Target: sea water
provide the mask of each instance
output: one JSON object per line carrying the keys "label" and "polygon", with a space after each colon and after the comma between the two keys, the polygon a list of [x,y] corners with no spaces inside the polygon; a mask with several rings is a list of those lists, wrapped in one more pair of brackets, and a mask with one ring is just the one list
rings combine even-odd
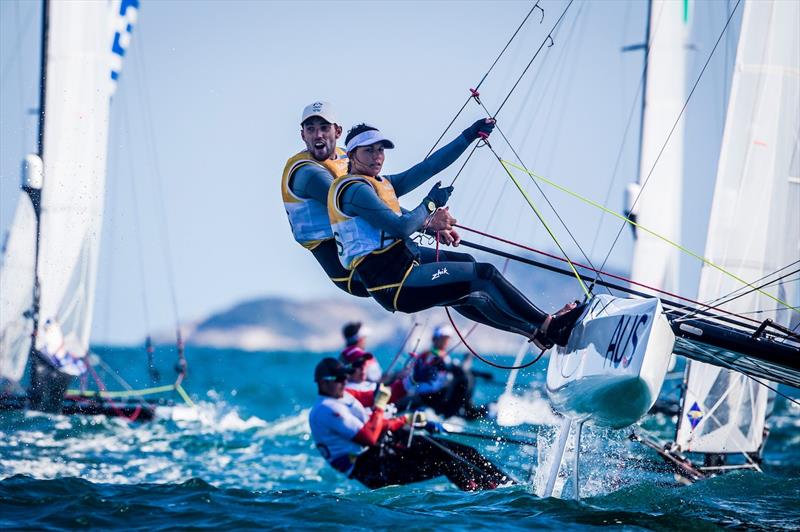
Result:
{"label": "sea water", "polygon": [[[520,419],[540,421],[502,428],[492,421],[452,422],[467,431],[509,436],[537,443],[533,446],[460,438],[478,448],[520,482],[516,485],[479,493],[463,493],[442,479],[413,485],[370,491],[327,467],[310,438],[306,414],[317,396],[311,373],[321,354],[255,353],[194,348],[186,351],[190,366],[185,388],[197,404],[188,408],[175,395],[176,406],[161,410],[162,418],[145,424],[116,418],[52,416],[29,412],[0,412],[0,528],[115,528],[136,529],[199,528],[350,528],[369,529],[389,527],[479,529],[577,528],[600,525],[645,529],[800,528],[800,409],[779,396],[765,453],[764,473],[736,472],[688,486],[678,486],[670,472],[653,453],[628,439],[629,432],[585,428],[581,454],[581,502],[572,501],[572,473],[566,466],[555,488],[560,498],[540,498],[544,465],[557,434],[541,391],[546,362],[520,373],[517,389],[522,407],[531,411]],[[98,349],[98,354],[135,386],[148,386],[143,349]],[[478,382],[477,403],[492,401],[502,392],[506,373],[494,369],[494,380]],[[666,439],[673,433],[673,420],[656,415],[637,428]],[[164,382],[174,378],[174,353],[159,353],[158,362]],[[108,388],[119,387],[106,376]]]}

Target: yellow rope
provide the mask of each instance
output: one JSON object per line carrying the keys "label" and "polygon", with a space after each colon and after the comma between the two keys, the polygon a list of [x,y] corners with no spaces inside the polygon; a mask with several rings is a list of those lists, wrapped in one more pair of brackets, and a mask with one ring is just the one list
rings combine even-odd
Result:
{"label": "yellow rope", "polygon": [[538,218],[550,236],[554,241],[561,251],[579,283],[587,297],[591,297],[591,295],[572,262],[566,254],[555,235],[545,221],[541,213],[536,207],[527,192],[508,168],[506,162],[498,157],[498,159],[517,188],[523,196]]}
{"label": "yellow rope", "polygon": [[66,392],[70,395],[89,397],[98,396],[106,398],[121,398],[135,396],[140,396],[149,395],[171,391],[176,389],[174,385],[167,385],[163,386],[136,390],[108,391],[95,391],[91,390],[85,391],[70,389]]}
{"label": "yellow rope", "polygon": [[181,385],[177,384],[134,390],[108,391],[96,391],[92,390],[84,391],[72,389],[67,389],[67,394],[76,396],[87,397],[94,397],[99,396],[103,398],[125,398],[129,397],[151,395],[165,392],[176,391],[188,406],[194,407],[195,405],[189,396],[185,391]]}
{"label": "yellow rope", "polygon": [[186,403],[188,405],[193,408],[195,405],[191,399],[180,384],[176,383],[174,386],[175,389]]}
{"label": "yellow rope", "polygon": [[739,282],[784,306],[795,311],[800,312],[800,308],[794,307],[788,303],[759,288],[712,262],[706,258],[659,234],[639,224],[620,214],[615,212],[596,202],[541,176],[511,162],[503,160],[502,162],[504,166],[508,165],[514,168],[524,172],[535,178],[603,211],[614,216],[659,239],[671,245],[697,259],[727,276]]}

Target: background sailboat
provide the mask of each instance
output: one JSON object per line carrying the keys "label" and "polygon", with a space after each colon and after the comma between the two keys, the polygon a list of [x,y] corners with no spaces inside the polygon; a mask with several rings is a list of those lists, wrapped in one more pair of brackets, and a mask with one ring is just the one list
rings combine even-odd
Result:
{"label": "background sailboat", "polygon": [[[742,278],[767,283],[768,291],[797,308],[800,304],[800,295],[796,279],[785,277],[800,261],[800,111],[800,5],[796,2],[748,2],[744,4],[743,18],[708,230],[705,254],[711,261]],[[706,465],[721,465],[725,455],[744,455],[751,465],[764,443],[768,398],[774,383],[700,362],[690,361],[686,369],[685,387],[677,429],[676,442],[678,451],[707,453]],[[800,321],[800,313],[777,303],[761,293],[747,290],[731,278],[706,265],[702,268],[698,299],[735,313],[772,321],[795,331]]]}
{"label": "background sailboat", "polygon": [[[18,390],[26,365],[31,368],[28,394],[29,407],[49,412],[98,411],[97,404],[83,400],[64,405],[64,392],[73,378],[91,370],[87,358],[94,307],[99,247],[103,216],[110,105],[138,10],[138,0],[44,2],[42,16],[41,88],[37,153],[25,157],[22,190],[13,223],[4,250],[0,281],[0,376]],[[111,405],[113,413],[125,414],[127,407]],[[10,399],[9,406],[19,406],[18,396]],[[100,405],[98,414],[108,410]]]}

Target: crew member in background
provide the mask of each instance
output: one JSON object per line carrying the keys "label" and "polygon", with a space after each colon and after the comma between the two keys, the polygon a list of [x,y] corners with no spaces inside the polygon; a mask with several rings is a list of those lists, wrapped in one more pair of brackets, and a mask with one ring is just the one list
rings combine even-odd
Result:
{"label": "crew member in background", "polygon": [[365,350],[366,338],[369,333],[369,329],[360,322],[349,322],[343,327],[342,332],[346,346],[340,355],[340,360],[345,364],[352,364],[357,361],[362,361],[365,380],[370,383],[377,383],[381,381],[382,371],[380,364],[374,356]]}
{"label": "crew member in background", "polygon": [[338,122],[331,104],[327,102],[314,102],[304,108],[301,118],[301,137],[307,148],[289,158],[283,171],[281,185],[283,202],[294,238],[301,245],[310,251],[337,287],[358,297],[368,297],[369,293],[354,273],[344,268],[340,263],[327,212],[327,196],[330,185],[334,178],[347,174],[348,160],[346,153],[335,145],[343,131]]}
{"label": "crew member in background", "polygon": [[472,402],[475,380],[470,368],[471,360],[459,361],[451,358],[447,349],[450,340],[455,333],[450,325],[438,325],[433,332],[431,349],[421,354],[414,360],[411,370],[404,380],[404,387],[410,395],[399,406],[413,409],[426,406],[431,408],[443,417],[459,416],[468,419],[476,419],[486,414],[486,408],[476,407]]}
{"label": "crew member in background", "polygon": [[512,480],[473,448],[424,433],[416,434],[408,446],[408,430],[412,421],[425,423],[419,414],[386,419],[383,414],[390,396],[388,389],[382,386],[376,391],[371,412],[345,390],[345,383],[351,370],[334,358],[325,358],[316,365],[314,375],[319,397],[309,414],[311,433],[318,450],[333,468],[373,489],[391,485],[402,485],[445,476],[460,489],[467,491],[495,488]]}

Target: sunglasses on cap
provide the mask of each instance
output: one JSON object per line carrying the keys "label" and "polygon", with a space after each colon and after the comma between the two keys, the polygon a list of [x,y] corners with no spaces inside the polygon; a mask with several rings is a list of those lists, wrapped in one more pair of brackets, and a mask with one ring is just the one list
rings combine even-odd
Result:
{"label": "sunglasses on cap", "polygon": [[347,378],[346,376],[342,375],[331,375],[329,376],[325,376],[320,378],[319,380],[323,381],[327,381],[329,382],[333,381],[338,382],[342,382],[340,383],[346,382]]}

